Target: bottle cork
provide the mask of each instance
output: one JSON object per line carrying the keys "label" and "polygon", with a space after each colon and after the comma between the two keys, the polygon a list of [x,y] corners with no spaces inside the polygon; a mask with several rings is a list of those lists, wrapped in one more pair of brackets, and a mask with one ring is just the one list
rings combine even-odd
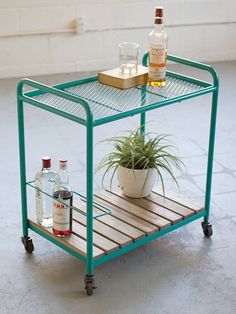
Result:
{"label": "bottle cork", "polygon": [[163,17],[163,7],[156,7],[155,12],[155,17]]}

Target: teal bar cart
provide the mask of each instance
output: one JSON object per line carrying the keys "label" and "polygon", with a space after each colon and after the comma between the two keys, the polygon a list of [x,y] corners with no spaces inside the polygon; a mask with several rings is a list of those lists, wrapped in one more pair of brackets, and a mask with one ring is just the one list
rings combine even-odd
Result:
{"label": "teal bar cart", "polygon": [[[20,172],[23,231],[22,241],[27,252],[31,253],[34,249],[32,240],[28,234],[29,228],[79,259],[86,264],[85,287],[88,295],[92,295],[95,286],[94,271],[95,267],[189,223],[203,217],[202,226],[204,235],[209,238],[212,234],[212,227],[209,221],[213,160],[219,83],[215,70],[210,66],[174,56],[168,54],[168,60],[205,71],[210,73],[213,79],[211,83],[176,73],[168,71],[167,76],[167,83],[165,87],[159,88],[144,85],[124,90],[113,88],[99,83],[97,76],[53,86],[47,86],[28,79],[23,79],[19,82],[17,90],[19,139]],[[94,193],[93,188],[93,133],[95,127],[121,119],[139,114],[141,128],[144,132],[145,126],[146,112],[177,103],[191,98],[200,96],[212,92],[212,105],[210,127],[207,173],[205,196],[205,207],[201,208],[178,200],[167,195],[165,199],[160,193],[153,191],[150,196],[142,199],[130,199],[121,194],[119,190],[110,190]],[[35,188],[34,181],[28,181],[26,175],[24,125],[23,104],[31,105],[50,112],[83,125],[86,127],[86,196],[74,191],[79,201],[73,205],[73,232],[70,237],[60,238],[53,235],[50,229],[43,228],[35,220],[28,217],[27,204],[27,188]],[[148,53],[143,56],[143,65],[148,66]],[[31,87],[35,90],[28,92],[23,92],[26,85]],[[46,191],[41,191],[51,197]]]}

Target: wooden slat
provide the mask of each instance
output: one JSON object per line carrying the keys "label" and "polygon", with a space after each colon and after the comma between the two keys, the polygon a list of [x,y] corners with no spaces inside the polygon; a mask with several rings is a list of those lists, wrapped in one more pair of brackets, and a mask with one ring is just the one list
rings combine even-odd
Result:
{"label": "wooden slat", "polygon": [[[198,204],[191,200],[184,199],[184,200],[179,198],[179,197],[173,194],[172,194],[168,191],[165,196],[165,198],[184,207],[188,208],[196,213],[198,213],[204,210],[204,207]],[[153,192],[163,197],[162,191],[159,189],[153,191]]]}
{"label": "wooden slat", "polygon": [[[94,231],[103,236],[118,244],[121,248],[133,242],[131,238],[116,230],[99,221],[95,218],[93,222]],[[80,213],[76,211],[73,211],[73,219],[86,226],[86,217]],[[85,203],[81,201],[81,203],[76,205],[80,210],[84,205],[85,207]]]}
{"label": "wooden slat", "polygon": [[[85,257],[86,257],[87,247],[87,242],[83,239],[76,235],[72,234],[70,236],[64,237],[60,237],[56,236],[52,233],[52,229],[47,229],[37,223],[33,220],[29,220],[31,225],[33,225],[52,238],[56,239],[59,242],[65,245],[74,251]],[[93,247],[93,256],[95,259],[101,257],[105,255],[104,251],[94,246]]]}
{"label": "wooden slat", "polygon": [[194,211],[184,206],[174,202],[172,200],[165,198],[161,195],[158,194],[154,192],[153,192],[148,196],[146,198],[154,203],[158,204],[162,206],[172,210],[172,211],[177,213],[181,215],[185,218],[186,218],[190,217],[194,215]]}
{"label": "wooden slat", "polygon": [[[108,214],[108,215],[103,216],[96,219],[104,223],[121,232],[125,234],[133,239],[133,241],[136,241],[140,239],[145,237],[146,235],[145,233],[134,227],[119,219]],[[99,210],[99,213],[103,213],[103,212]]]}
{"label": "wooden slat", "polygon": [[147,221],[157,226],[161,229],[165,228],[171,225],[170,221],[159,216],[146,210],[145,209],[133,204],[107,191],[102,191],[100,192],[99,193],[99,197],[110,203],[115,205],[130,213]]}
{"label": "wooden slat", "polygon": [[[98,234],[95,231],[93,234],[93,244],[97,247],[103,250],[107,254],[119,249],[119,245]],[[85,240],[87,239],[87,230],[85,226],[73,220],[73,224],[72,229],[75,234],[81,237]]]}
{"label": "wooden slat", "polygon": [[173,224],[180,222],[182,219],[183,221],[183,216],[176,213],[151,201],[147,199],[143,198],[130,198],[124,195],[121,190],[115,189],[117,190],[110,190],[108,191],[130,202],[131,203],[144,208],[149,211],[159,215],[160,216],[168,220]]}
{"label": "wooden slat", "polygon": [[[118,231],[119,231],[128,236],[134,241],[138,240],[145,237],[145,233],[134,227],[129,225],[126,223],[108,214],[101,217],[95,218],[99,221],[113,228]],[[96,215],[104,214],[104,212],[98,208],[99,207],[94,206],[94,210],[96,210]],[[81,207],[79,208],[85,212],[86,212],[86,209]]]}
{"label": "wooden slat", "polygon": [[111,209],[113,211],[110,215],[115,217],[140,230],[144,232],[148,235],[152,234],[158,231],[159,229],[158,227],[138,217],[131,214],[112,204],[107,202],[100,198],[99,197],[99,192],[97,195],[95,192],[95,195],[94,200],[95,200],[99,203]]}

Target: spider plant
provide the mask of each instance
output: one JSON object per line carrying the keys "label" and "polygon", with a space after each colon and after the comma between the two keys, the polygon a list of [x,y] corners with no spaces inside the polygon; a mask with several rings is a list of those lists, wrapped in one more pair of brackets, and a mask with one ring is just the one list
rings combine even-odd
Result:
{"label": "spider plant", "polygon": [[119,166],[134,170],[151,169],[156,169],[158,179],[160,179],[163,193],[165,196],[164,180],[163,175],[165,173],[169,174],[178,187],[178,183],[173,171],[173,166],[180,170],[183,163],[182,162],[179,157],[172,153],[175,148],[168,139],[169,135],[162,134],[151,137],[154,133],[145,133],[141,132],[141,127],[136,130],[134,131],[129,131],[127,136],[114,137],[106,140],[103,142],[110,142],[113,146],[114,150],[103,158],[97,169],[98,170],[105,168],[105,171],[102,178],[102,183],[104,188],[104,179],[110,170],[112,171],[110,186],[111,187],[115,173]]}

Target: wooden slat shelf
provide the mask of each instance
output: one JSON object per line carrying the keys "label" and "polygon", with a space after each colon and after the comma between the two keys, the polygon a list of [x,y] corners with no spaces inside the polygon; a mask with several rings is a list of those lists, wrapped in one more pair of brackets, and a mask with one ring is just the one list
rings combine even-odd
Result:
{"label": "wooden slat shelf", "polygon": [[[196,214],[204,209],[196,205],[194,208],[188,203],[172,199],[167,194],[165,197],[157,192],[153,191],[148,197],[140,199],[128,198],[118,189],[98,192],[94,196],[95,201],[107,207],[112,210],[112,213],[107,215],[96,218],[93,223],[94,230],[93,235],[93,253],[94,259],[96,259],[113,252],[145,237],[147,237]],[[39,225],[34,221],[30,219],[30,223],[57,240],[66,245],[82,256],[86,257],[86,242],[87,238],[86,221],[86,216],[74,210],[73,217],[72,236],[61,238],[53,235],[51,229],[46,229]],[[86,213],[86,203],[83,199],[73,204],[83,212]],[[94,214],[98,215],[104,213],[106,209],[94,204]]]}
{"label": "wooden slat shelf", "polygon": [[[123,221],[118,219],[118,218],[108,215],[100,217],[99,216],[96,220],[122,233],[132,239],[132,241],[135,241],[142,238],[146,236],[147,235],[143,232],[130,225],[129,225]],[[82,211],[86,212],[86,203],[83,203],[79,205],[79,207]],[[94,211],[96,214],[101,214],[104,212],[95,206],[94,207]]]}
{"label": "wooden slat shelf", "polygon": [[[127,236],[113,228],[103,223],[96,219],[94,219],[93,223],[93,227],[94,231],[104,237],[109,239],[120,246],[121,247],[123,247],[133,242],[131,238]],[[81,223],[85,226],[86,226],[86,217],[83,215],[75,211],[73,211],[73,220],[77,221]],[[86,204],[82,204],[80,208],[81,210],[82,206],[86,206]],[[106,251],[105,248],[104,251]]]}
{"label": "wooden slat shelf", "polygon": [[[65,245],[77,253],[78,253],[84,257],[86,257],[86,250],[87,244],[85,240],[81,237],[76,235],[77,234],[71,234],[70,236],[66,237],[61,237],[55,236],[52,232],[52,228],[45,228],[40,225],[35,221],[33,219],[29,219],[29,224],[37,228],[50,237],[53,238],[64,245]],[[94,245],[93,248],[93,257],[96,259],[101,257],[105,255],[105,252]]]}
{"label": "wooden slat shelf", "polygon": [[147,235],[150,235],[154,233],[160,229],[156,226],[126,211],[102,199],[95,196],[95,200],[101,204],[106,206],[110,208],[113,212],[109,215],[115,217],[116,217],[130,225],[142,231]]}
{"label": "wooden slat shelf", "polygon": [[[102,236],[96,232],[94,232],[93,235],[93,241],[95,246],[103,250],[105,250],[106,253],[110,253],[118,249],[119,247],[119,245],[112,241]],[[83,225],[74,220],[73,223],[73,233],[79,237],[84,238],[82,239],[87,240],[86,226]]]}
{"label": "wooden slat shelf", "polygon": [[117,190],[115,192],[111,191],[111,192],[120,197],[130,202],[131,203],[141,207],[148,211],[149,211],[158,215],[170,221],[172,223],[170,224],[176,223],[180,221],[184,218],[183,216],[164,207],[151,201],[151,200],[144,198],[141,199],[129,198],[123,195],[121,191]]}
{"label": "wooden slat shelf", "polygon": [[126,200],[108,191],[103,191],[95,195],[98,197],[111,203],[115,205],[119,208],[121,208],[126,211],[146,221],[155,225],[160,229],[163,229],[171,225],[170,221],[156,214],[149,211],[148,211],[140,206],[133,204],[130,200]]}

